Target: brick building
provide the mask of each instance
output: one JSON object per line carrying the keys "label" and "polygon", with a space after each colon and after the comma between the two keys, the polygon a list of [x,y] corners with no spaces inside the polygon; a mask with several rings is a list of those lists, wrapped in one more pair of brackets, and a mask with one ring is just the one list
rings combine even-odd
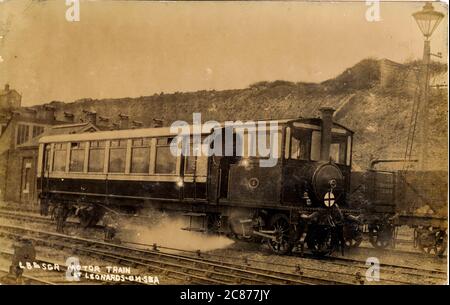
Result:
{"label": "brick building", "polygon": [[14,107],[3,110],[2,114],[4,119],[3,123],[2,132],[0,135],[0,200],[33,204],[37,203],[36,182],[38,150],[38,144],[39,138],[45,135],[64,134],[99,131],[99,128],[95,125],[96,115],[91,113],[87,113],[85,122],[74,123],[74,116],[67,113],[64,120],[55,120],[55,108],[47,106],[40,110]]}
{"label": "brick building", "polygon": [[0,89],[0,135],[3,133],[10,118],[13,111],[20,108],[21,104],[21,95],[15,90],[10,88],[10,87],[7,83],[4,88],[5,89]]}
{"label": "brick building", "polygon": [[119,114],[117,123],[111,122],[110,117],[98,116],[96,112],[91,110],[80,110],[77,116],[70,112],[59,113],[59,119],[57,119],[56,108],[51,105],[44,105],[26,108],[21,106],[21,95],[15,90],[11,90],[7,84],[4,89],[0,91],[0,201],[6,201],[33,204],[37,204],[36,178],[37,174],[38,144],[40,138],[45,135],[67,134],[87,132],[94,132],[100,130],[123,129],[141,127],[142,122],[134,121],[129,125],[129,117],[124,114]]}

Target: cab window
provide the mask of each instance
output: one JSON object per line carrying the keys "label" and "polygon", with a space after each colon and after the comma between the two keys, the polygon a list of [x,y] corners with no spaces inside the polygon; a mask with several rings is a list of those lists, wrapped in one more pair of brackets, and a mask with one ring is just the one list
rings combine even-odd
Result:
{"label": "cab window", "polygon": [[296,128],[291,130],[290,157],[291,159],[302,160],[310,160],[311,134],[311,130],[301,129]]}
{"label": "cab window", "polygon": [[330,158],[335,162],[339,164],[346,164],[347,152],[347,137],[345,136],[341,136],[333,135],[332,137],[332,141],[330,147]]}

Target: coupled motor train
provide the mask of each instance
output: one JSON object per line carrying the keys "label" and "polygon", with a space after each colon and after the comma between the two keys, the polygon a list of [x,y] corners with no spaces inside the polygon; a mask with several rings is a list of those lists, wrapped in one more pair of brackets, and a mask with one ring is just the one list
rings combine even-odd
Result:
{"label": "coupled motor train", "polygon": [[[106,208],[138,213],[141,209],[150,209],[179,212],[190,218],[190,230],[226,233],[241,239],[266,241],[273,252],[280,254],[288,253],[294,246],[305,245],[315,254],[329,254],[343,245],[348,240],[352,240],[352,234],[358,234],[357,220],[360,210],[348,201],[351,171],[353,131],[333,121],[333,108],[321,108],[321,118],[302,118],[290,120],[266,121],[264,127],[276,122],[276,130],[267,133],[266,141],[275,152],[276,162],[271,166],[261,166],[261,161],[268,157],[248,153],[260,133],[250,130],[261,128],[261,122],[252,127],[244,125],[232,128],[232,153],[198,154],[172,154],[171,144],[175,135],[166,127],[48,136],[41,137],[39,146],[38,183],[41,205],[62,205],[70,209],[76,208],[82,226],[94,225],[102,219]],[[225,148],[224,137],[214,137],[220,128],[224,135],[227,127],[222,125],[207,131],[190,126],[191,140],[196,136],[203,140],[209,137],[210,141],[202,142],[201,148],[216,149],[220,140]],[[191,152],[196,149],[189,143]]]}

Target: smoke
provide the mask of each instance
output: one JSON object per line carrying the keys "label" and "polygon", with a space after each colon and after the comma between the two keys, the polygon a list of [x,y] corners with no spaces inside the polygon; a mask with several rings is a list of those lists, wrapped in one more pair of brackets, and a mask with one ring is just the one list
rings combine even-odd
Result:
{"label": "smoke", "polygon": [[189,226],[189,219],[185,216],[169,216],[160,213],[158,214],[153,214],[151,218],[129,219],[121,219],[120,237],[123,242],[130,242],[140,244],[151,245],[155,243],[159,246],[162,246],[177,249],[194,251],[198,250],[203,251],[208,251],[225,248],[232,245],[234,241],[224,236],[212,235],[208,235],[204,233],[183,230],[181,229]]}

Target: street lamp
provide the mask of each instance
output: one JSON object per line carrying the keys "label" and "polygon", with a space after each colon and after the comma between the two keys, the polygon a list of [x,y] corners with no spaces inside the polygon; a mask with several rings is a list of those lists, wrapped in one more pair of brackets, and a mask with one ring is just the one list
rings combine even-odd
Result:
{"label": "street lamp", "polygon": [[428,104],[429,74],[429,69],[431,58],[430,43],[429,39],[441,21],[444,17],[443,13],[434,10],[431,2],[427,2],[421,10],[413,14],[413,16],[425,38],[424,43],[423,61],[422,65],[421,74],[422,84],[421,88],[422,96],[419,109],[419,115],[421,124],[421,128],[419,128],[421,149],[419,158],[422,171],[426,169],[427,157],[427,141],[428,137],[427,133],[428,121],[428,113],[429,109]]}
{"label": "street lamp", "polygon": [[427,2],[424,6],[421,11],[414,13],[413,16],[427,41],[443,18],[444,18],[444,14],[439,12],[435,11],[431,3],[432,2]]}

